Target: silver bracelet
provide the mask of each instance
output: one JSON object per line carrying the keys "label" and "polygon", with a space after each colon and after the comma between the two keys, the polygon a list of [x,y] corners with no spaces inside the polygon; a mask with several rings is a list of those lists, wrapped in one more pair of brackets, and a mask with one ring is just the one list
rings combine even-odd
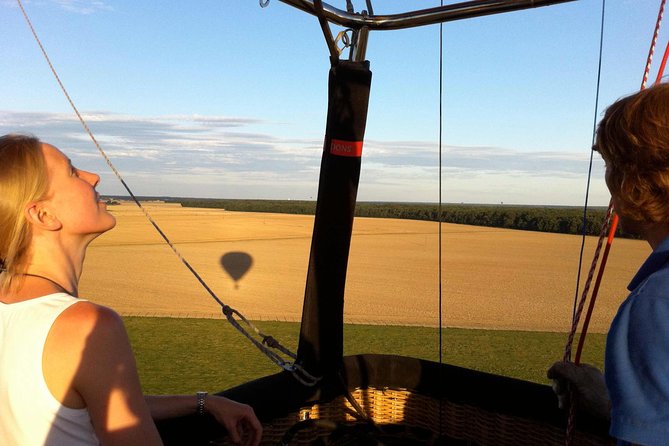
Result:
{"label": "silver bracelet", "polygon": [[196,391],[197,403],[197,415],[202,416],[205,414],[205,400],[208,394],[208,392],[202,391],[198,391],[197,393]]}

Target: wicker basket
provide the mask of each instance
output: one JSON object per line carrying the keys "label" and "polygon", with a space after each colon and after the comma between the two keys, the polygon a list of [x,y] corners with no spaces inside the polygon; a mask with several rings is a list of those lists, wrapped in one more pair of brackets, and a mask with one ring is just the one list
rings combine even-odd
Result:
{"label": "wicker basket", "polygon": [[[344,396],[337,397],[330,402],[304,407],[299,411],[265,424],[262,445],[279,445],[290,429],[300,423],[305,426],[294,433],[286,444],[295,445],[391,444],[460,445],[507,445],[512,446],[565,445],[565,434],[563,428],[529,419],[490,412],[476,407],[439,400],[404,389],[376,388],[355,389],[351,394],[377,426],[373,427],[355,417],[355,411]],[[574,445],[598,446],[615,444],[612,439],[577,430],[573,440]],[[320,423],[305,423],[304,420],[326,420],[334,422],[325,427]]]}

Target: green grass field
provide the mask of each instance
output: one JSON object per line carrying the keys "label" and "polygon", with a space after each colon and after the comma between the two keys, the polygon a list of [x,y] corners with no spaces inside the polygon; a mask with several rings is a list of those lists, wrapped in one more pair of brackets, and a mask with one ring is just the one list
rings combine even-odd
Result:
{"label": "green grass field", "polygon": [[[197,390],[220,391],[253,379],[275,373],[280,370],[247,340],[224,320],[171,318],[125,317],[125,321],[134,350],[144,391],[151,394],[191,393]],[[562,357],[566,337],[564,333],[454,329],[443,329],[443,361],[450,364],[546,384],[545,372],[549,365]],[[438,361],[438,330],[434,328],[363,325],[346,325],[345,330],[345,354],[372,353],[396,354]],[[273,336],[295,352],[299,330],[299,323],[273,322],[258,322],[257,326],[265,333]],[[593,334],[588,336],[582,362],[594,364],[601,369],[603,365],[605,335]]]}

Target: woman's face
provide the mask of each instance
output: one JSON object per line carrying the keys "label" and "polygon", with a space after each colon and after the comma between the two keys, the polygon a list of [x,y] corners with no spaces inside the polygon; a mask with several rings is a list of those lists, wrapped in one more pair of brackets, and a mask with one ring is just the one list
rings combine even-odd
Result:
{"label": "woman's face", "polygon": [[84,235],[95,235],[103,233],[115,226],[115,218],[107,211],[106,206],[101,200],[95,188],[100,179],[98,175],[75,168],[67,157],[55,147],[48,144],[42,144],[42,150],[45,158],[47,171],[49,179],[49,188],[46,200],[49,204],[50,208],[62,225],[62,229],[68,233]]}

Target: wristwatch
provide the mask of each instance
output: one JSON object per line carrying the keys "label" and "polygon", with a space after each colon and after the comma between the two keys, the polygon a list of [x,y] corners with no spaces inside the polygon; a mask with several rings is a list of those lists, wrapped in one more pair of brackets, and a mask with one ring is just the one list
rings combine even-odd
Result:
{"label": "wristwatch", "polygon": [[198,391],[197,393],[196,391],[197,403],[197,414],[202,417],[205,413],[205,400],[208,394],[208,392],[204,391]]}

